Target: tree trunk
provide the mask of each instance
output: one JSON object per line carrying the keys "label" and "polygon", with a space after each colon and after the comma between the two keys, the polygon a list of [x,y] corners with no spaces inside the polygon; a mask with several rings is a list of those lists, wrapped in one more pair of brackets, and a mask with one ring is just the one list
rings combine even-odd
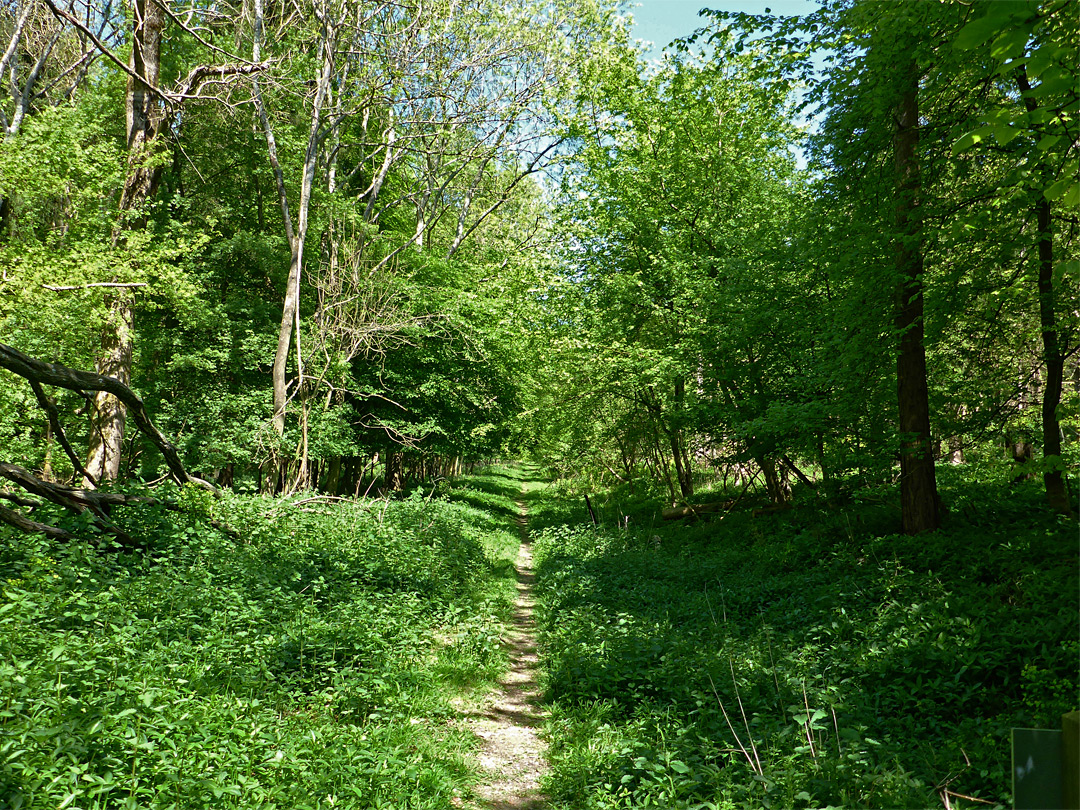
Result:
{"label": "tree trunk", "polygon": [[[160,83],[161,39],[166,20],[162,7],[154,0],[136,0],[130,67],[141,79],[129,75],[126,94],[126,109],[128,160],[127,173],[119,204],[120,220],[113,235],[114,247],[123,243],[125,233],[145,227],[147,218],[143,208],[156,191],[163,166],[150,154],[166,117],[157,89]],[[91,430],[86,469],[98,482],[114,481],[119,477],[120,463],[126,420],[126,409],[123,403],[111,394],[101,391],[94,396],[90,417]],[[113,293],[101,337],[102,350],[96,365],[98,374],[115,378],[126,386],[130,385],[133,356],[133,293],[129,288]],[[93,486],[87,478],[83,486]]]}
{"label": "tree trunk", "polygon": [[340,456],[335,455],[330,458],[327,464],[327,472],[323,488],[325,492],[331,495],[336,495],[338,490],[340,479],[341,481],[342,461]]}
{"label": "tree trunk", "polygon": [[[1050,202],[1041,193],[1035,207],[1039,237],[1038,248],[1038,288],[1043,357],[1046,368],[1046,380],[1042,401],[1043,451],[1044,459],[1061,459],[1061,430],[1057,412],[1062,393],[1064,376],[1064,356],[1059,347],[1055,308],[1055,292],[1053,284],[1053,239]],[[1068,514],[1072,511],[1060,465],[1056,468],[1044,470],[1043,477],[1048,505],[1057,511]],[[1018,85],[1022,95],[1031,90],[1025,68],[1020,66],[1018,76]],[[1024,95],[1024,103],[1029,112],[1034,113],[1038,106],[1035,99]]]}
{"label": "tree trunk", "polygon": [[790,485],[786,477],[778,470],[774,460],[764,456],[758,456],[756,460],[764,476],[768,495],[773,504],[780,506],[784,506],[790,503],[791,497]]}
{"label": "tree trunk", "polygon": [[[290,263],[272,375],[273,411],[273,425],[279,436],[284,434],[287,399],[286,372],[294,328],[297,336],[297,357],[299,385],[303,380],[301,351],[299,344],[299,297],[304,248],[307,234],[312,193],[322,137],[323,107],[328,95],[332,76],[335,29],[328,17],[323,17],[318,48],[318,74],[315,81],[316,92],[313,101],[307,146],[303,166],[296,227],[294,232],[285,188],[283,171],[278,158],[276,142],[258,83],[254,83],[254,99],[267,142],[269,158],[276,182],[286,235],[290,245]],[[260,61],[263,36],[263,8],[261,0],[254,3],[255,31],[252,62]]]}
{"label": "tree trunk", "polygon": [[392,449],[386,454],[384,487],[387,492],[401,492],[404,488],[404,454],[399,450]]}
{"label": "tree trunk", "polygon": [[900,446],[902,531],[907,535],[936,530],[940,526],[939,503],[931,439],[923,315],[923,265],[921,225],[917,206],[921,183],[917,152],[919,138],[918,73],[916,62],[910,57],[898,68],[902,85],[893,140],[896,187],[897,267],[899,278],[894,323],[899,340],[897,376]]}
{"label": "tree trunk", "polygon": [[[93,398],[90,416],[90,430],[86,468],[96,482],[115,481],[119,476],[127,410],[123,403],[111,393],[98,390]],[[133,310],[132,291],[122,289],[114,295],[101,336],[101,353],[96,364],[97,374],[114,378],[126,386],[130,386],[133,351],[132,324]],[[90,478],[84,478],[83,487],[93,487]]]}
{"label": "tree trunk", "polygon": [[682,436],[678,429],[668,430],[677,479],[682,497],[688,498],[693,496],[693,489],[692,470],[687,463],[687,458],[684,452]]}

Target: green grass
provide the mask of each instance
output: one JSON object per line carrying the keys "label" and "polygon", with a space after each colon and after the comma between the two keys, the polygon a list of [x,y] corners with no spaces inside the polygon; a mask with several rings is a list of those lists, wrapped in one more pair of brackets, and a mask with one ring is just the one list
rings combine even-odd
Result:
{"label": "green grass", "polygon": [[[442,498],[416,492],[404,501],[332,504],[231,496],[216,502],[186,491],[187,518],[146,509],[126,512],[128,527],[153,541],[146,554],[105,553],[83,542],[63,546],[5,531],[0,564],[0,808],[440,808],[469,795],[476,777],[472,735],[458,723],[461,702],[485,691],[506,666],[499,638],[514,595],[512,562],[518,543],[514,501],[517,472],[494,472],[452,483]],[[235,537],[208,527],[208,517],[233,527]]]}
{"label": "green grass", "polygon": [[[547,695],[553,707],[549,730],[553,773],[547,786],[558,808],[941,807],[943,789],[990,801],[984,806],[950,796],[952,807],[1010,806],[1009,727],[1060,727],[1060,715],[1078,706],[1078,527],[1045,511],[1037,484],[1006,490],[974,479],[969,471],[942,470],[942,490],[953,511],[945,530],[917,539],[891,534],[895,508],[885,494],[829,510],[809,495],[791,512],[754,518],[742,510],[699,524],[663,523],[652,515],[657,504],[630,503],[625,493],[594,497],[609,523],[594,530],[579,498],[552,489],[532,509]],[[615,517],[630,514],[630,529],[615,528]]]}

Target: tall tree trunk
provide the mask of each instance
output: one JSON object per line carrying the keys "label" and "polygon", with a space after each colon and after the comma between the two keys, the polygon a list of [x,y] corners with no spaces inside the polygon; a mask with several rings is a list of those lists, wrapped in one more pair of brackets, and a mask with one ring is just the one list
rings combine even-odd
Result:
{"label": "tall tree trunk", "polygon": [[[119,221],[113,235],[113,247],[122,245],[127,233],[144,228],[148,219],[143,208],[158,188],[162,169],[160,162],[153,160],[151,152],[165,120],[165,112],[157,89],[160,83],[161,41],[166,19],[163,9],[155,0],[137,0],[134,7],[133,35],[130,65],[135,76],[129,76],[126,94],[126,109],[128,160],[126,177],[119,204]],[[91,428],[86,469],[98,481],[114,481],[118,478],[126,419],[126,406],[110,393],[98,392],[94,397],[90,418]],[[130,289],[121,289],[112,294],[101,338],[101,353],[96,365],[98,373],[115,378],[126,386],[130,384],[134,349],[132,330],[134,294]],[[86,478],[83,486],[93,486],[92,482]]]}
{"label": "tall tree trunk", "polygon": [[939,500],[931,441],[923,315],[923,265],[921,225],[917,206],[921,183],[917,152],[919,139],[918,70],[914,58],[908,58],[898,67],[901,87],[893,142],[896,190],[897,268],[899,278],[894,323],[899,339],[897,378],[899,425],[901,436],[900,458],[902,530],[908,535],[935,530],[940,525]]}
{"label": "tall tree trunk", "polygon": [[[86,469],[97,482],[114,481],[118,479],[127,412],[124,404],[112,394],[99,390],[94,396],[90,417],[90,431]],[[126,386],[130,386],[133,351],[132,324],[132,291],[120,289],[113,297],[101,335],[101,352],[96,364],[97,374],[114,378]],[[83,487],[93,487],[89,478],[84,478]]]}
{"label": "tall tree trunk", "polygon": [[[1042,401],[1043,445],[1044,459],[1055,458],[1061,460],[1061,430],[1057,412],[1062,393],[1064,372],[1064,357],[1058,346],[1058,335],[1055,322],[1055,294],[1053,284],[1053,255],[1050,202],[1043,198],[1036,205],[1040,239],[1038,247],[1039,262],[1038,288],[1044,360],[1046,367],[1046,380]],[[1044,470],[1043,477],[1047,500],[1051,508],[1066,514],[1071,512],[1063,474],[1060,468]]]}
{"label": "tall tree trunk", "polygon": [[[1046,369],[1046,381],[1042,399],[1043,457],[1061,459],[1061,430],[1057,412],[1062,393],[1064,376],[1064,356],[1059,347],[1055,308],[1055,292],[1053,282],[1053,239],[1050,202],[1041,193],[1035,207],[1039,237],[1038,248],[1038,290],[1043,356]],[[1064,478],[1060,469],[1045,469],[1043,476],[1048,504],[1057,511],[1068,514],[1071,508]],[[1025,69],[1022,65],[1018,70],[1017,83],[1027,110],[1033,114],[1038,108],[1037,101],[1026,94],[1031,90]]]}
{"label": "tall tree trunk", "polygon": [[[273,425],[279,436],[284,434],[287,399],[286,371],[294,329],[297,337],[297,361],[300,380],[302,384],[302,362],[299,340],[300,327],[299,308],[301,274],[315,174],[320,152],[323,122],[323,108],[329,94],[334,68],[335,25],[324,10],[318,47],[317,63],[319,72],[315,81],[315,91],[302,174],[296,226],[294,231],[288,204],[283,171],[279,161],[275,139],[258,82],[254,84],[254,99],[267,142],[269,157],[276,181],[286,234],[290,245],[290,264],[272,375],[273,411]],[[264,15],[261,0],[254,2],[255,20],[253,63],[260,60],[263,37]]]}

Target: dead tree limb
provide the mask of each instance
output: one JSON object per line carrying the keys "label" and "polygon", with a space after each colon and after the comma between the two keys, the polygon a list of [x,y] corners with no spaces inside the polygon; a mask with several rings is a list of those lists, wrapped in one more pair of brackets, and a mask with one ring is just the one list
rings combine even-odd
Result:
{"label": "dead tree limb", "polygon": [[[142,548],[146,545],[132,537],[114,524],[108,517],[108,509],[113,505],[120,504],[157,502],[153,499],[143,496],[130,496],[125,494],[75,488],[43,481],[22,467],[0,461],[0,477],[5,478],[30,493],[79,514],[89,511],[94,525],[103,533],[112,536],[126,548]],[[70,539],[72,535],[64,530],[28,519],[19,513],[3,507],[5,514],[0,514],[0,520],[25,531],[40,532],[57,539]]]}
{"label": "dead tree limb", "polygon": [[53,434],[65,452],[72,464],[74,469],[95,487],[99,484],[81,462],[71,446],[60,422],[58,410],[53,402],[48,398],[40,384],[35,380],[29,380],[30,384],[40,406],[47,414]]}
{"label": "dead tree limb", "polygon": [[811,489],[816,489],[816,484],[807,477],[792,461],[787,455],[781,457],[781,461],[794,473],[799,480]]}
{"label": "dead tree limb", "polygon": [[7,500],[18,505],[32,510],[36,508],[40,505],[37,501],[23,497],[15,493],[0,490],[0,499]]}
{"label": "dead tree limb", "polygon": [[41,533],[51,538],[68,541],[73,539],[73,535],[65,530],[60,528],[34,521],[15,511],[0,505],[0,521],[28,533]]}

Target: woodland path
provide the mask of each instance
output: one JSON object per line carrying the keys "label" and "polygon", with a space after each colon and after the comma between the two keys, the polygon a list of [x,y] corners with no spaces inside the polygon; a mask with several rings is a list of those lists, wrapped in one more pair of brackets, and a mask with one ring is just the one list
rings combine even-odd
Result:
{"label": "woodland path", "polygon": [[545,713],[540,703],[539,671],[534,610],[532,557],[525,503],[518,500],[520,513],[517,519],[521,536],[521,542],[516,560],[517,591],[511,623],[503,639],[510,653],[509,670],[489,699],[471,719],[475,734],[482,740],[479,760],[490,781],[478,787],[477,794],[481,801],[478,807],[484,810],[543,810],[547,804],[540,790],[540,779],[548,767],[544,757],[545,745],[538,734]]}

